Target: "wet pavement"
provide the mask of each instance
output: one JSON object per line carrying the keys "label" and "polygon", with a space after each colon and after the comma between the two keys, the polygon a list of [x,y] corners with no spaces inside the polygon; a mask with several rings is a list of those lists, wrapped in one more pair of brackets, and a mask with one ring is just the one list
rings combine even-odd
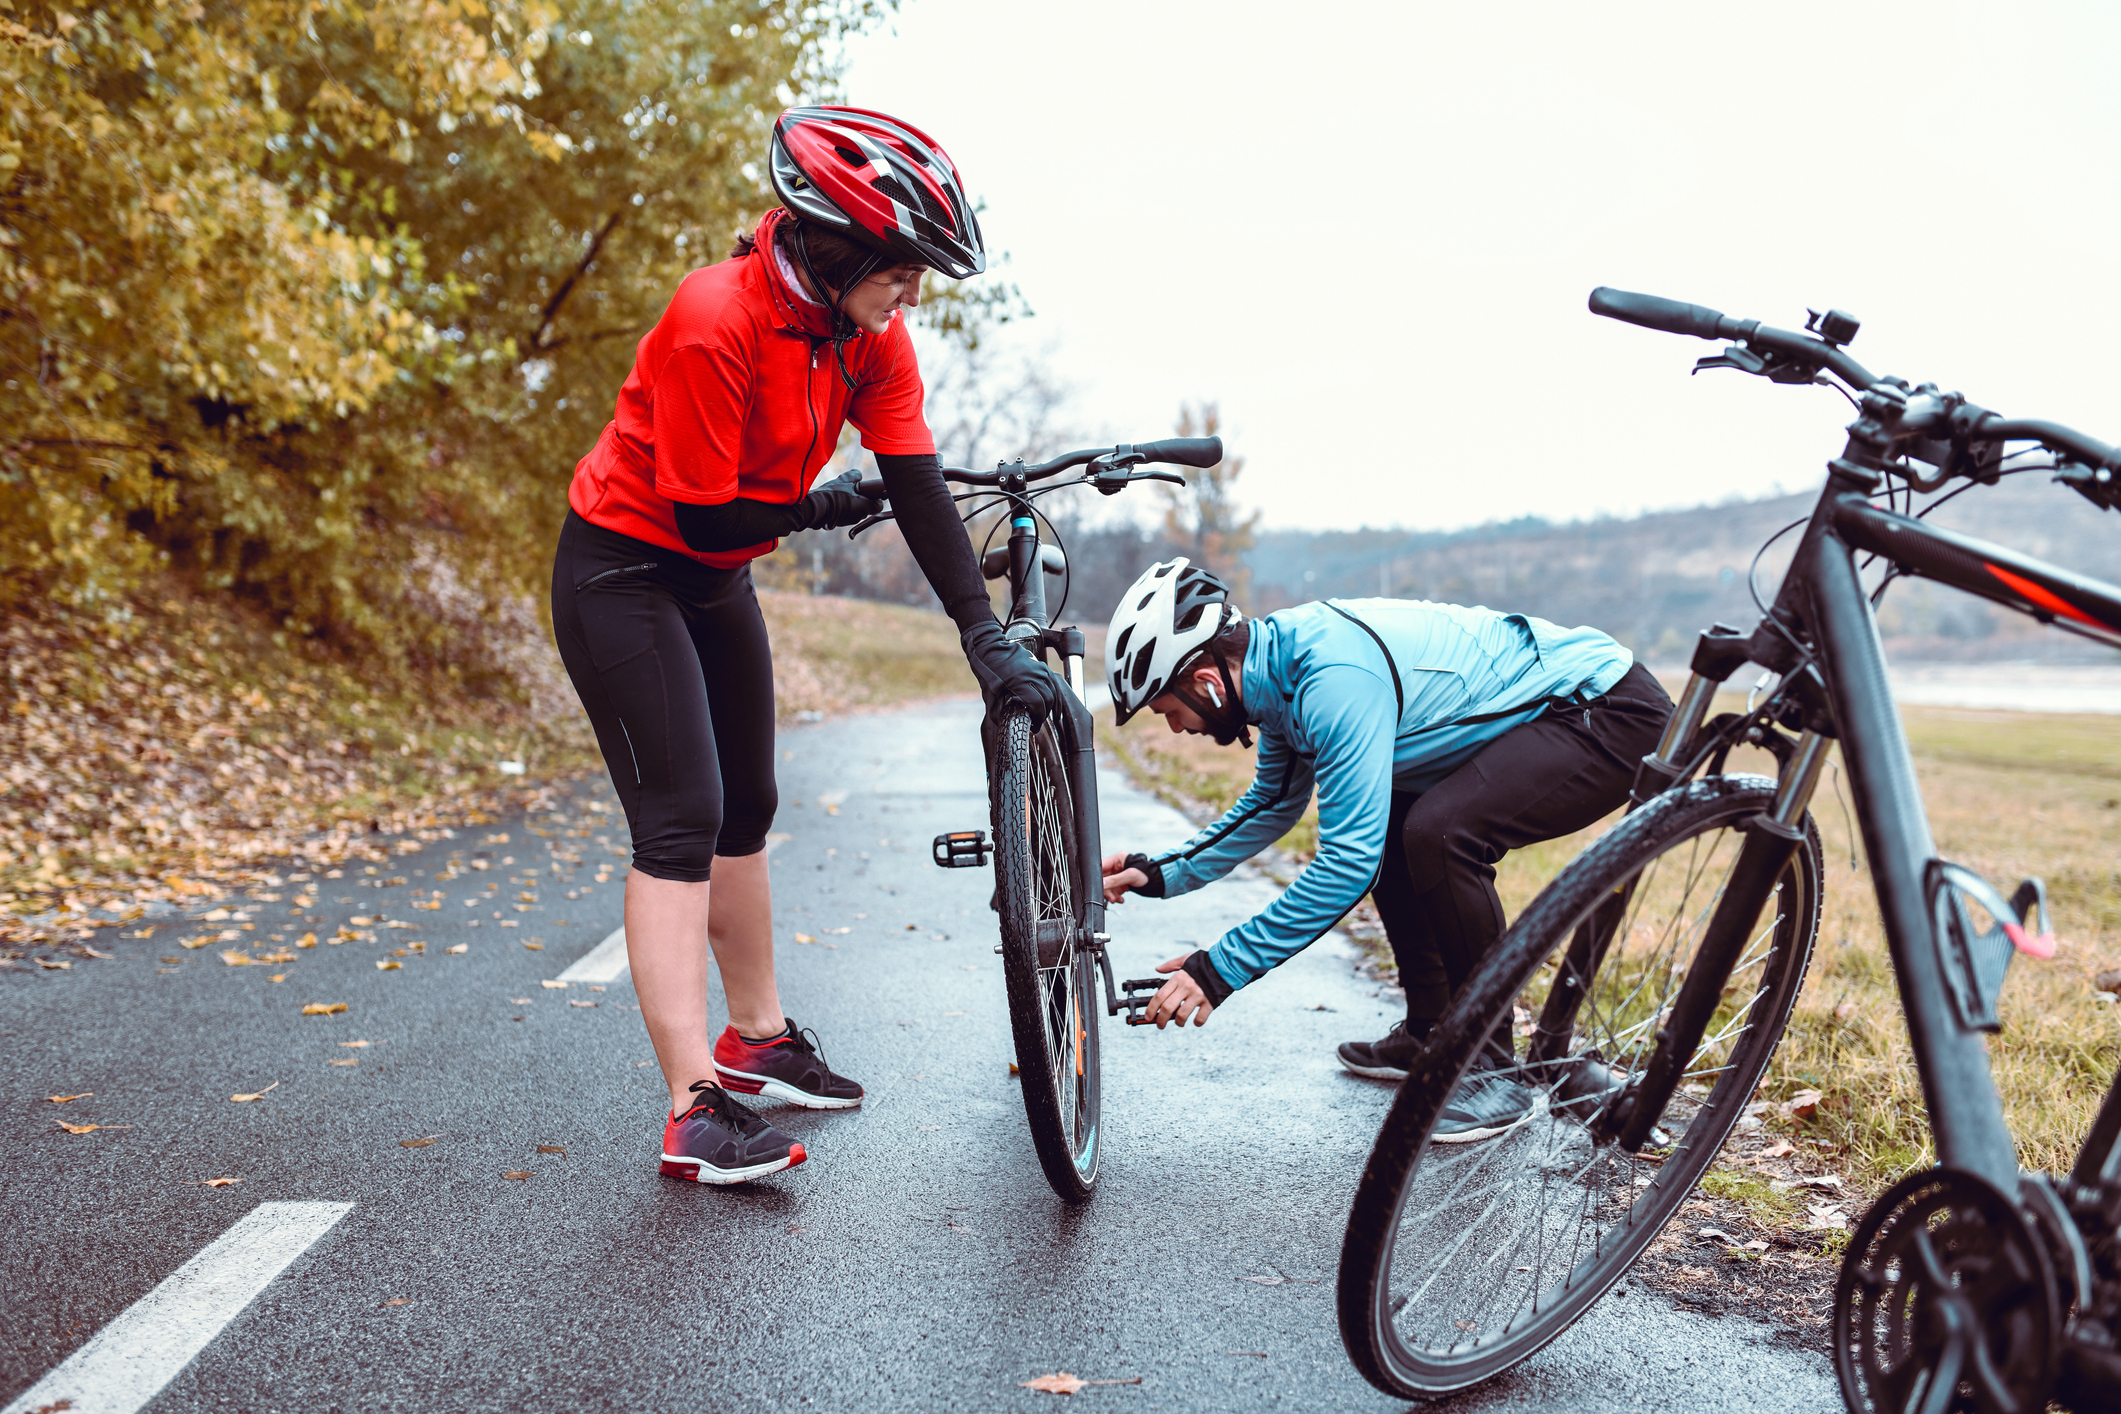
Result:
{"label": "wet pavement", "polygon": [[[1235,998],[1204,1030],[1160,1033],[1104,1023],[1106,1161],[1097,1198],[1072,1209],[1053,1198],[1033,1156],[1017,1093],[985,870],[937,871],[925,858],[935,832],[986,825],[974,704],[962,702],[785,731],[774,865],[783,1003],[870,1096],[859,1112],[768,1111],[813,1157],[788,1173],[735,1189],[666,1181],[656,1171],[663,1093],[626,976],[546,987],[618,926],[625,832],[602,782],[582,785],[552,820],[506,821],[316,885],[315,906],[290,923],[298,884],[244,909],[263,932],[363,935],[262,966],[228,967],[167,923],[65,973],[0,973],[7,1126],[0,1134],[0,1402],[12,1401],[263,1203],[351,1204],[252,1297],[245,1295],[150,1405],[153,1410],[1038,1409],[1055,1399],[1020,1384],[1056,1370],[1108,1382],[1074,1397],[1110,1409],[1400,1409],[1352,1372],[1333,1324],[1332,1281],[1349,1192],[1390,1093],[1339,1070],[1334,1043],[1382,1033],[1394,1014],[1332,936]],[[1437,1407],[1470,1410],[1828,1410],[1840,1407],[1824,1355],[1781,1348],[1766,1327],[1676,1310],[1649,1291],[1625,1288],[1521,1370]],[[1172,902],[1138,901],[1111,913],[1116,971],[1131,977],[1261,907],[1273,886],[1250,876]],[[1180,816],[1105,775],[1107,848],[1156,848],[1189,832]],[[304,1017],[304,1004],[341,1002],[344,1013]]]}

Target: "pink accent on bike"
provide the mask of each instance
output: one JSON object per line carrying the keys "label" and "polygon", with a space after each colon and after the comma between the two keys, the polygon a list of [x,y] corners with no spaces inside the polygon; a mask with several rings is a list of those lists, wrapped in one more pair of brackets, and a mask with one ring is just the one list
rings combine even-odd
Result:
{"label": "pink accent on bike", "polygon": [[2057,937],[2051,932],[2029,934],[2022,925],[2006,921],[2002,925],[2004,932],[2017,950],[2037,959],[2045,960],[2053,958],[2057,948]]}

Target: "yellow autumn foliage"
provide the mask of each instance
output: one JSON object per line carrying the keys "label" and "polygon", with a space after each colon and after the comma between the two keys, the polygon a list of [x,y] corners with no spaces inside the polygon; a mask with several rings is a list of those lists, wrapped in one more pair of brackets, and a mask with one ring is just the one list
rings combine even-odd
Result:
{"label": "yellow autumn foliage", "polygon": [[545,562],[573,464],[594,442],[634,350],[686,270],[715,259],[771,199],[761,171],[772,116],[795,97],[830,90],[829,41],[875,13],[874,0],[112,0],[80,8],[0,0],[0,603],[26,595],[122,616],[128,591],[165,567],[267,606],[287,630],[430,661],[449,658],[461,618],[433,612],[436,596],[522,602]]}

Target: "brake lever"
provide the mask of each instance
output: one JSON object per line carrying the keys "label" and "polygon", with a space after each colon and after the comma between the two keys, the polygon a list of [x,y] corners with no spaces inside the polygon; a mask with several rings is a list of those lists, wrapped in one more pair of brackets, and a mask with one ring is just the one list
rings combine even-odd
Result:
{"label": "brake lever", "polygon": [[851,528],[848,532],[848,538],[852,540],[865,531],[881,523],[895,519],[895,514],[889,511],[885,511],[868,516]]}

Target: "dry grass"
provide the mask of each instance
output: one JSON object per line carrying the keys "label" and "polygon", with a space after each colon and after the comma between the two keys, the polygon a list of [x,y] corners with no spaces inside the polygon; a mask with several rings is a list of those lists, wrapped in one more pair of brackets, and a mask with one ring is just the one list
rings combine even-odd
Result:
{"label": "dry grass", "polygon": [[[2000,1005],[2005,1029],[1992,1043],[1995,1074],[2027,1169],[2067,1169],[2121,1058],[2121,1008],[2096,1000],[2093,974],[2121,964],[2121,717],[2080,717],[1909,707],[1904,714],[1939,851],[1985,875],[2008,895],[2018,879],[2035,873],[2046,879],[2061,949],[2048,964],[2021,958],[2012,968]],[[1808,1087],[1826,1094],[1815,1116],[1803,1122],[1768,1116],[1864,1191],[1876,1191],[1909,1169],[1934,1162],[1925,1114],[1869,879],[1831,775],[1813,808],[1827,848],[1826,907],[1811,975],[1761,1093],[1777,1101]],[[1105,735],[1108,748],[1147,787],[1204,820],[1236,798],[1250,779],[1250,753],[1162,733],[1160,721],[1145,719]],[[1511,917],[1606,825],[1520,852],[1503,863],[1498,886]],[[1316,840],[1313,813],[1282,843],[1301,859]],[[1771,760],[1735,755],[1731,768],[1771,772]],[[1375,934],[1354,916],[1355,932]]]}

